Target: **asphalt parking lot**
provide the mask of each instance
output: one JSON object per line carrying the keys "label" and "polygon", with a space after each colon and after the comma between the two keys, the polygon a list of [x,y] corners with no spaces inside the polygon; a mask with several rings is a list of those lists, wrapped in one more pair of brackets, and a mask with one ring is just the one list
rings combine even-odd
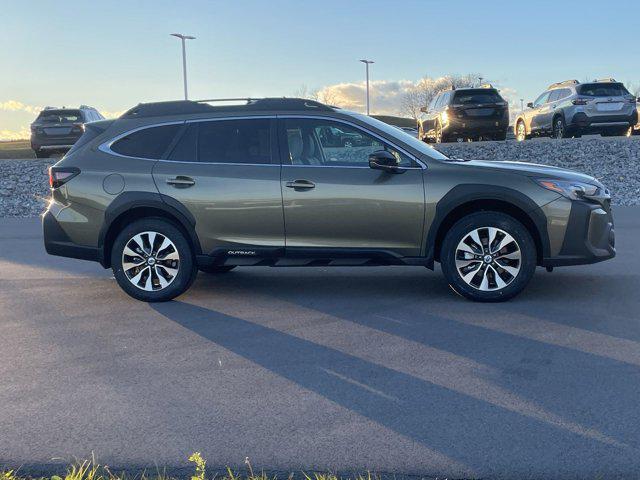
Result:
{"label": "asphalt parking lot", "polygon": [[211,467],[240,466],[247,455],[254,467],[282,471],[318,468],[349,472],[360,470],[457,478],[538,478],[615,477],[638,478],[640,458],[640,207],[616,208],[618,257],[606,263],[555,270],[551,275],[540,268],[526,292],[507,304],[476,305],[453,295],[438,272],[416,267],[301,269],[245,268],[220,276],[200,275],[191,290],[175,302],[152,305],[136,302],[121,292],[108,272],[96,264],[46,256],[37,219],[0,219],[0,380],[0,462],[30,470],[93,454],[111,467],[184,466],[189,453],[199,449]]}

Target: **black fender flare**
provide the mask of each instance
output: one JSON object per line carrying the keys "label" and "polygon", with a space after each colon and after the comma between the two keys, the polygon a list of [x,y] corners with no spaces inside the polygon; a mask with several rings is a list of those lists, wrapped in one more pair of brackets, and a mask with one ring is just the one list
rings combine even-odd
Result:
{"label": "black fender flare", "polygon": [[437,203],[435,216],[429,228],[425,244],[425,255],[431,264],[435,258],[437,234],[447,216],[457,208],[470,202],[488,200],[500,201],[511,204],[516,207],[527,215],[536,229],[541,243],[543,258],[549,256],[550,245],[545,214],[531,198],[516,190],[506,187],[492,185],[474,184],[463,184],[453,188]]}
{"label": "black fender flare", "polygon": [[114,222],[124,214],[130,210],[137,208],[153,208],[161,210],[174,219],[180,224],[188,235],[194,248],[194,255],[200,255],[202,252],[199,239],[195,230],[196,220],[186,207],[174,198],[159,193],[131,191],[119,194],[111,203],[105,212],[103,224],[99,233],[98,242],[98,258],[101,264],[106,267],[109,263],[109,259],[105,256],[105,243],[109,232]]}

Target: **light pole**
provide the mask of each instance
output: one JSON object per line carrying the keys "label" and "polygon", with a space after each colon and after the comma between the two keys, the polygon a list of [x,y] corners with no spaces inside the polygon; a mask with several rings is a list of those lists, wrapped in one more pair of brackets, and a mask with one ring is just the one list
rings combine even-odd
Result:
{"label": "light pole", "polygon": [[169,35],[182,39],[181,40],[182,46],[183,72],[184,90],[184,99],[186,100],[188,99],[187,80],[186,57],[185,41],[194,39],[197,37],[182,34],[178,33],[173,33]]}
{"label": "light pole", "polygon": [[524,105],[522,97],[520,100],[521,106],[521,111],[524,111]]}
{"label": "light pole", "polygon": [[374,61],[365,59],[361,59],[360,62],[364,63],[366,66],[366,114],[369,115],[370,111],[370,107],[369,86],[369,65],[375,63]]}

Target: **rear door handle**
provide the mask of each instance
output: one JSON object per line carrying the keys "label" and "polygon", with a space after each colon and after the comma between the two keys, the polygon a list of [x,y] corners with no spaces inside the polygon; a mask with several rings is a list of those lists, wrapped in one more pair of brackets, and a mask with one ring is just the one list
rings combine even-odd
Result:
{"label": "rear door handle", "polygon": [[294,180],[296,181],[292,181],[286,182],[285,186],[288,188],[293,188],[297,190],[299,189],[302,190],[311,189],[315,188],[315,184],[313,182],[306,180]]}
{"label": "rear door handle", "polygon": [[193,178],[186,176],[177,176],[174,178],[168,178],[166,181],[167,184],[173,186],[177,188],[187,188],[195,185],[195,181]]}

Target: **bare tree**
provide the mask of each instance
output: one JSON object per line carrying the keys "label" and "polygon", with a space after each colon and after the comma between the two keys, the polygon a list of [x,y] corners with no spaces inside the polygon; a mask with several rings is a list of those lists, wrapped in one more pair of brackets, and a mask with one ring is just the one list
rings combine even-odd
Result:
{"label": "bare tree", "polygon": [[401,105],[402,113],[412,118],[417,119],[421,108],[427,106],[436,95],[445,90],[453,88],[476,87],[480,85],[480,81],[481,75],[471,73],[464,75],[447,75],[442,77],[436,78],[425,76],[419,80],[416,84],[405,93]]}

